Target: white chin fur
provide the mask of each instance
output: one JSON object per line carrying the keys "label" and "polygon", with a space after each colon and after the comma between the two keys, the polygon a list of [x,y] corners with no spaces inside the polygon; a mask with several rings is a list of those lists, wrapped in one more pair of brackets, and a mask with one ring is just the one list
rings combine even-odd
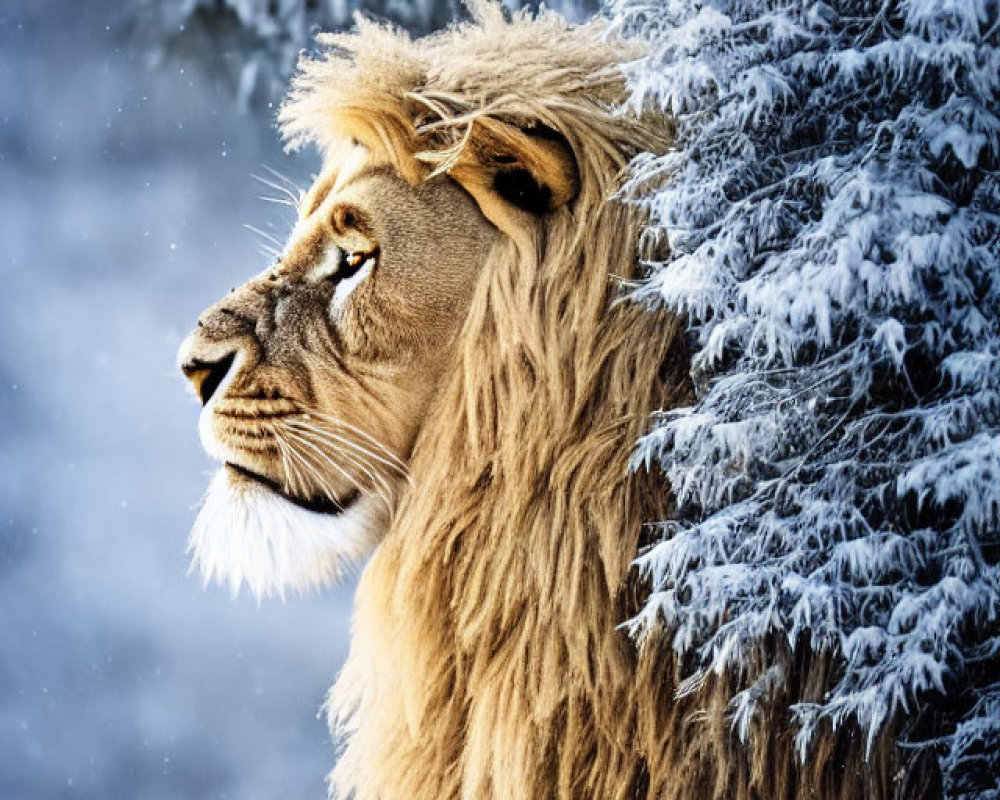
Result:
{"label": "white chin fur", "polygon": [[374,547],[380,515],[376,499],[363,496],[341,515],[320,514],[297,506],[264,486],[243,481],[233,484],[224,467],[212,479],[190,536],[188,552],[192,554],[191,570],[200,570],[206,585],[211,582],[228,583],[235,596],[244,583],[257,598],[278,594],[283,597],[287,590],[302,592],[331,584],[340,578],[346,569],[366,555]]}

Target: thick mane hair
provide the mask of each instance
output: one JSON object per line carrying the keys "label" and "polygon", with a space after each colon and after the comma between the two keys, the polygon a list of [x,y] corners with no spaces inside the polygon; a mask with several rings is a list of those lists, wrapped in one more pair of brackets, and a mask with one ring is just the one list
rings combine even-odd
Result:
{"label": "thick mane hair", "polygon": [[[641,53],[634,44],[604,38],[602,22],[573,27],[555,13],[507,22],[500,7],[483,2],[470,4],[477,21],[414,41],[401,31],[359,17],[357,33],[320,35],[317,40],[327,57],[303,61],[279,117],[286,142],[293,148],[312,141],[326,151],[351,138],[389,158],[398,171],[414,185],[432,174],[448,173],[477,197],[487,217],[512,236],[521,225],[507,218],[485,197],[497,172],[519,166],[546,180],[557,204],[580,192],[577,207],[590,208],[602,203],[617,187],[621,171],[636,152],[664,147],[670,140],[670,124],[662,117],[657,126],[642,125],[634,116],[613,113],[612,108],[623,99],[624,78],[617,64]],[[569,155],[576,163],[560,164]],[[552,139],[566,143],[568,153]],[[575,174],[568,180],[566,166]]]}
{"label": "thick mane hair", "polygon": [[[620,281],[640,278],[636,249],[644,220],[639,209],[612,199],[634,154],[669,144],[669,121],[622,112],[626,84],[617,64],[640,52],[608,34],[602,21],[573,27],[553,13],[506,17],[498,5],[474,4],[472,20],[421,40],[362,19],[356,33],[320,37],[326,52],[303,63],[280,117],[289,144],[316,143],[326,151],[351,138],[382,154],[413,184],[444,172],[464,186],[506,237],[489,253],[450,366],[411,453],[412,484],[358,586],[350,656],[328,699],[329,719],[341,752],[330,778],[332,795],[360,800],[472,798],[752,798],[889,796],[893,757],[879,744],[869,763],[849,730],[799,765],[788,716],[766,714],[754,724],[749,745],[738,744],[725,710],[731,679],[720,675],[678,699],[678,664],[665,634],[634,643],[620,625],[639,610],[644,585],[631,566],[647,522],[665,518],[669,493],[656,475],[629,473],[630,454],[654,412],[692,400],[682,322],[624,299]],[[828,665],[795,663],[787,647],[775,646],[774,664],[809,673],[782,695],[783,704],[816,698],[826,688]],[[509,196],[510,185],[531,196],[521,205]]]}

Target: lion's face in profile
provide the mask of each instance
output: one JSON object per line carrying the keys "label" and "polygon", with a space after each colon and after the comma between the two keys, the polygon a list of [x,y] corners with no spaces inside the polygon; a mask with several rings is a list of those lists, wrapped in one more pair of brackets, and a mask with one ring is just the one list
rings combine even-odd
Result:
{"label": "lion's face in profile", "polygon": [[223,465],[211,485],[192,534],[191,550],[206,579],[227,579],[235,592],[244,581],[258,595],[310,587],[336,578],[344,563],[365,554],[381,536],[407,478],[407,459],[466,313],[477,276],[498,233],[469,195],[449,177],[441,176],[411,185],[390,164],[354,142],[333,155],[301,203],[298,222],[278,263],[207,309],[181,347],[177,360],[203,404],[199,427],[203,447]]}

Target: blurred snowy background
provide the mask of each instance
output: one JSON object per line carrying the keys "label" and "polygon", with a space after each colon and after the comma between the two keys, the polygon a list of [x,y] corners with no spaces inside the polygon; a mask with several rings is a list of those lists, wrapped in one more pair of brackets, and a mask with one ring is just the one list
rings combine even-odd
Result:
{"label": "blurred snowy background", "polygon": [[[636,65],[634,100],[658,103],[678,114],[681,154],[638,164],[653,176],[647,204],[671,240],[672,256],[646,288],[693,319],[702,364],[716,378],[689,422],[666,419],[643,446],[677,485],[691,486],[650,559],[661,591],[685,584],[720,593],[715,599],[693,592],[671,612],[689,652],[737,658],[771,622],[774,597],[782,596],[780,627],[796,632],[803,607],[813,641],[845,641],[851,667],[816,715],[851,715],[876,731],[900,699],[942,760],[947,797],[993,797],[1000,707],[996,514],[998,499],[997,237],[997,3],[932,1],[864,2],[790,4],[776,16],[769,3],[617,0],[610,7],[622,28],[651,40],[658,57]],[[317,710],[345,655],[353,583],[316,597],[258,604],[186,577],[185,543],[210,465],[196,441],[197,409],[173,364],[176,348],[202,308],[267,265],[259,232],[282,239],[291,222],[285,207],[257,199],[270,191],[252,179],[275,168],[303,186],[319,165],[314,154],[284,155],[272,119],[296,56],[317,30],[348,26],[356,0],[4,0],[0,16],[0,799],[322,798],[333,751]],[[363,0],[366,8],[421,33],[456,15],[457,0]],[[743,503],[750,489],[771,503],[773,467],[803,452],[813,472],[790,472],[804,501],[776,516]],[[790,329],[796,381],[761,382],[756,375],[784,375],[744,332]],[[843,278],[817,282],[795,241],[825,224],[820,257],[854,252]],[[847,494],[862,439],[881,481],[891,492]],[[738,443],[725,481],[684,480],[714,470],[721,439]],[[887,439],[863,427],[889,411],[909,421]],[[555,0],[549,4],[576,19],[594,11],[598,0]],[[802,296],[831,313],[792,314],[801,281],[815,288]],[[905,501],[918,475],[930,500],[914,515]],[[882,237],[848,249],[857,217]],[[898,627],[896,609],[919,609],[928,625]],[[984,369],[955,382],[941,372],[962,363]],[[815,360],[833,346],[841,355],[860,341],[860,358]],[[799,182],[777,202],[757,200],[793,177]],[[905,273],[907,289],[883,302],[880,293]],[[687,423],[686,446],[656,449]],[[653,619],[668,591],[657,592],[643,617]],[[864,189],[856,203],[838,202],[857,181]],[[836,570],[844,553],[858,556],[844,578]],[[817,378],[816,365],[834,366],[844,374]],[[701,614],[715,600],[728,604],[726,614]],[[674,558],[685,547],[700,548],[701,559]],[[945,330],[930,353],[924,331]],[[865,650],[874,631],[892,645]],[[723,89],[740,102],[716,104]],[[823,509],[824,528],[807,515]]]}
{"label": "blurred snowy background", "polygon": [[[198,409],[173,366],[176,348],[201,309],[268,263],[247,224],[281,238],[290,223],[285,208],[257,200],[263,188],[250,177],[270,165],[304,184],[317,166],[314,154],[288,158],[279,146],[267,101],[276,99],[291,59],[318,24],[348,23],[352,3],[222,2],[121,3],[114,0],[6,0],[0,8],[0,687],[0,799],[321,798],[333,751],[317,711],[346,651],[352,583],[318,597],[258,604],[187,577],[186,539],[209,467],[195,435]],[[420,29],[446,20],[447,2],[387,9]]]}

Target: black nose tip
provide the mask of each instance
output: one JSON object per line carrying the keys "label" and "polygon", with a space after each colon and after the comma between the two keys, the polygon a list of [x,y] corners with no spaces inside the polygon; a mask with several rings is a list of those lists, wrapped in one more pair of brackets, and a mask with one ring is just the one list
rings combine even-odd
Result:
{"label": "black nose tip", "polygon": [[208,361],[197,358],[193,358],[181,366],[182,372],[194,385],[196,391],[203,405],[207,404],[228,373],[235,359],[236,352],[232,352],[217,361]]}

